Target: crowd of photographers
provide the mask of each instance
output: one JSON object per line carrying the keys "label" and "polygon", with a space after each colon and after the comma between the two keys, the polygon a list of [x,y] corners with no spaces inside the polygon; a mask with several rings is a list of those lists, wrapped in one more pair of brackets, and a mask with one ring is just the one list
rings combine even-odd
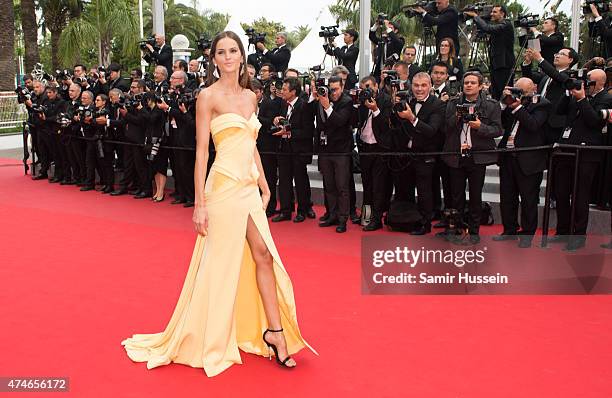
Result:
{"label": "crowd of photographers", "polygon": [[[530,247],[538,225],[538,206],[544,170],[548,168],[551,143],[593,146],[610,145],[612,58],[594,57],[577,70],[579,56],[574,49],[564,46],[556,19],[546,17],[539,32],[532,16],[523,16],[512,24],[504,7],[478,4],[460,12],[445,0],[407,6],[405,12],[436,29],[436,56],[425,65],[417,65],[418,47],[406,45],[398,26],[381,13],[367,36],[375,46],[373,71],[359,80],[355,71],[358,32],[350,29],[343,32],[344,46],[337,48],[333,39],[340,34],[335,27],[322,27],[323,51],[338,61],[329,78],[323,78],[319,67],[313,67],[306,76],[288,67],[291,51],[286,47],[287,34],[277,33],[275,49],[267,50],[264,35],[251,30],[246,32],[255,51],[248,56],[248,72],[259,101],[257,116],[262,124],[257,141],[268,184],[274,188],[267,213],[273,222],[314,218],[307,167],[318,154],[318,168],[323,178],[325,213],[318,219],[321,227],[335,226],[338,233],[347,232],[347,223],[361,224],[364,231],[376,231],[386,225],[418,236],[430,233],[433,227],[445,228],[439,235],[457,243],[478,244],[480,225],[491,221],[482,197],[487,165],[498,164],[503,232],[494,240],[517,240],[520,248]],[[102,192],[163,201],[168,168],[172,170],[175,183],[174,202],[193,207],[194,189],[195,106],[198,91],[204,86],[211,41],[202,39],[197,44],[203,56],[193,61],[171,61],[171,50],[158,35],[140,43],[146,60],[156,65],[152,77],[133,69],[129,79],[122,79],[119,65],[111,64],[104,70],[76,65],[72,71],[58,71],[53,85],[26,78],[26,88],[18,88],[20,100],[28,106],[30,131],[41,166],[36,179],[48,179],[51,160],[56,167],[50,182],[79,185],[83,191],[94,189],[98,174]],[[598,203],[610,205],[611,154],[593,150],[580,152],[573,226],[570,219],[574,158],[564,157],[554,163],[553,197],[557,208],[557,234],[548,241],[565,243],[568,251],[584,247],[594,180],[603,188]],[[459,16],[472,18],[479,31],[489,36],[487,74],[461,62],[457,29]],[[610,18],[599,0],[589,0],[593,33],[604,39],[610,32]],[[362,173],[363,205],[357,210],[354,173]],[[520,53],[514,55],[515,26],[519,31]],[[604,57],[612,40],[602,40]],[[117,186],[114,172],[123,169]]]}

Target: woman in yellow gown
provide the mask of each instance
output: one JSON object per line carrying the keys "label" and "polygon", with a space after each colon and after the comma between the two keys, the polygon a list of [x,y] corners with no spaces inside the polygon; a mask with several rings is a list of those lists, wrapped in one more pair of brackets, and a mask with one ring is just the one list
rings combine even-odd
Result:
{"label": "woman in yellow gown", "polygon": [[[249,90],[250,84],[243,45],[235,33],[227,31],[217,35],[212,43],[208,77],[210,85],[199,94],[196,109],[197,141],[195,175],[196,198],[193,219],[198,235],[188,272],[175,310],[165,330],[155,334],[136,334],[122,342],[129,357],[135,362],[146,362],[149,369],[173,362],[203,368],[209,377],[217,375],[235,363],[242,363],[239,350],[265,356],[274,355],[278,363],[292,369],[296,364],[291,356],[306,346],[317,354],[302,337],[298,326],[295,303],[291,281],[281,261],[271,236],[265,211],[270,194],[256,146],[256,139],[260,125],[255,113],[257,105],[255,94]],[[211,133],[216,149],[216,157],[207,180],[208,143]]]}

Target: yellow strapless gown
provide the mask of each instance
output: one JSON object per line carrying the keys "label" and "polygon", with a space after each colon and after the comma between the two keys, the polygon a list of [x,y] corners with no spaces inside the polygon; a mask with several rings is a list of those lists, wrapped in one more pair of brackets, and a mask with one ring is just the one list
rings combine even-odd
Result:
{"label": "yellow strapless gown", "polygon": [[136,334],[122,342],[129,357],[136,362],[147,362],[148,369],[174,362],[204,369],[209,377],[217,375],[235,363],[242,363],[239,350],[264,356],[269,353],[261,335],[268,325],[256,280],[256,268],[246,237],[247,220],[251,217],[272,255],[281,320],[289,354],[293,355],[306,346],[316,354],[301,336],[298,325],[292,283],[281,261],[271,235],[257,184],[259,174],[254,159],[256,140],[260,124],[254,113],[249,120],[235,113],[225,113],[211,120],[211,132],[217,153],[205,186],[205,198],[209,217],[207,237],[198,235],[186,278],[174,312],[165,330],[155,334]]}

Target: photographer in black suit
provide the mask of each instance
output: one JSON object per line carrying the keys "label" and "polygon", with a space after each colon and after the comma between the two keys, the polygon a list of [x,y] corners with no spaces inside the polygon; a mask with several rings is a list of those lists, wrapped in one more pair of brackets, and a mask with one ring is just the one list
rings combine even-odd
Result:
{"label": "photographer in black suit", "polygon": [[123,93],[127,93],[129,90],[129,81],[121,77],[121,68],[119,64],[115,63],[111,63],[107,69],[109,74],[109,78],[107,82],[108,86],[106,92],[110,93],[110,90],[115,89],[120,89]]}
{"label": "photographer in black suit", "polygon": [[[395,97],[395,109],[398,117],[395,121],[396,133],[399,137],[397,142],[399,147],[413,153],[433,152],[437,150],[438,136],[444,123],[445,103],[431,94],[431,78],[427,73],[421,72],[413,77],[411,90],[413,96],[407,104],[400,102],[399,98]],[[433,211],[432,175],[436,159],[432,156],[415,156],[410,159],[408,173],[416,185],[418,197],[417,203],[421,217],[421,227],[410,234],[414,235],[423,235],[431,232],[431,219]],[[398,187],[409,184],[401,180],[406,177],[406,173],[402,171],[401,173],[394,173],[394,185]]]}
{"label": "photographer in black suit", "polygon": [[484,185],[486,166],[497,162],[497,154],[493,153],[478,154],[471,151],[486,150],[494,150],[496,146],[494,138],[501,136],[503,132],[501,124],[501,110],[498,102],[486,99],[482,93],[484,78],[479,72],[469,71],[464,74],[463,85],[463,94],[457,98],[449,100],[446,110],[446,138],[443,151],[458,153],[454,155],[444,155],[443,159],[450,168],[451,185],[453,200],[453,208],[461,212],[465,209],[465,198],[466,178],[469,184],[469,220],[468,231],[470,235],[469,242],[473,244],[480,242],[479,229],[482,210],[482,189]]}
{"label": "photographer in black suit", "polygon": [[[546,144],[552,144],[558,141],[566,125],[566,121],[567,115],[556,112],[561,100],[565,95],[565,82],[570,79],[568,72],[573,65],[578,62],[578,55],[576,51],[569,47],[564,47],[554,55],[554,66],[547,62],[539,52],[528,48],[525,52],[524,61],[522,65],[522,76],[529,78],[538,85],[538,94],[550,101],[552,105],[547,121],[543,127],[545,131]],[[532,59],[539,63],[542,73],[533,72],[531,68]]]}
{"label": "photographer in black suit", "polygon": [[558,27],[559,23],[557,19],[551,17],[544,20],[542,26],[542,32],[538,31],[535,27],[531,27],[531,31],[540,41],[541,52],[544,59],[553,65],[554,59],[554,55],[562,49],[564,45],[564,35],[558,31]]}
{"label": "photographer in black suit", "polygon": [[515,62],[514,47],[514,28],[512,22],[507,19],[508,12],[504,6],[493,6],[491,13],[491,23],[487,22],[474,11],[467,11],[463,14],[473,17],[479,31],[489,34],[489,54],[491,77],[491,85],[489,90],[493,98],[499,100],[506,83],[510,80]]}
{"label": "photographer in black suit", "polygon": [[256,46],[263,54],[263,58],[274,66],[275,70],[284,73],[288,66],[291,56],[291,52],[286,45],[287,37],[287,32],[278,32],[275,39],[277,47],[271,50],[267,50],[263,42],[257,42]]}
{"label": "photographer in black suit", "polygon": [[601,42],[605,44],[605,50],[606,54],[598,54],[603,57],[612,57],[612,4],[608,4],[608,14],[603,17],[600,14],[595,4],[589,4],[591,11],[593,22],[589,22],[589,34],[590,33],[600,36]]}
{"label": "photographer in black suit", "polygon": [[280,115],[281,111],[281,98],[278,97],[273,100],[264,95],[264,87],[257,79],[253,79],[251,83],[251,88],[256,95],[258,101],[257,116],[261,124],[257,139],[257,147],[260,153],[262,165],[266,179],[270,188],[271,194],[266,212],[267,218],[276,214],[277,196],[278,168],[278,157],[276,153],[279,149],[280,141],[280,137],[272,135],[270,131],[274,118]]}
{"label": "photographer in black suit", "polygon": [[456,54],[458,57],[459,53],[458,23],[459,17],[459,12],[455,7],[449,4],[449,0],[435,0],[436,6],[437,14],[431,13],[420,7],[415,8],[416,12],[421,13],[423,20],[423,24],[426,26],[437,26],[435,37],[436,37],[436,47],[439,48],[441,40],[446,37],[452,38],[455,44]]}
{"label": "photographer in black suit", "polygon": [[[48,180],[52,183],[58,183],[62,181],[64,177],[64,172],[65,160],[63,155],[66,154],[62,151],[61,134],[61,127],[59,123],[59,114],[65,112],[67,103],[61,98],[57,85],[51,84],[46,87],[46,98],[41,104],[46,108],[44,112],[39,113],[39,117],[43,121],[41,130],[42,136],[48,144],[49,154],[49,160],[53,160],[55,165],[53,178]],[[43,168],[41,161],[41,172]]]}
{"label": "photographer in black suit", "polygon": [[[495,241],[510,240],[520,238],[519,248],[529,248],[537,228],[539,192],[543,176],[543,171],[546,167],[548,151],[529,151],[527,152],[517,152],[501,153],[499,157],[500,199],[500,205],[504,229],[501,235],[494,237]],[[502,122],[504,129],[504,134],[499,144],[499,149],[525,148],[545,145],[545,135],[542,127],[547,120],[551,105],[549,101],[536,95],[537,86],[529,78],[521,78],[514,84],[515,91],[504,90],[502,101]],[[521,211],[520,231],[518,231],[519,196]]]}
{"label": "photographer in black suit", "polygon": [[300,81],[296,78],[285,78],[280,95],[283,100],[279,116],[274,117],[273,121],[274,127],[271,134],[276,137],[280,137],[280,147],[278,159],[279,180],[280,214],[272,219],[273,222],[289,220],[294,210],[293,195],[293,187],[294,181],[297,200],[297,213],[292,222],[298,223],[302,222],[307,218],[317,217],[311,207],[310,184],[306,166],[312,162],[314,126],[314,116],[312,112],[313,107],[300,97],[301,91]]}
{"label": "photographer in black suit", "polygon": [[[369,38],[372,43],[376,45],[373,74],[380,82],[380,73],[384,68],[384,66],[389,58],[396,60],[399,60],[403,48],[406,40],[399,34],[399,24],[385,18],[384,14],[381,14],[369,31]],[[381,29],[382,32],[380,37],[377,36],[377,30]]]}
{"label": "photographer in black suit", "polygon": [[167,73],[172,70],[173,51],[171,46],[165,43],[165,36],[157,34],[155,37],[156,46],[154,47],[148,43],[146,45],[150,53],[152,59],[156,65],[163,66],[166,68]]}
{"label": "photographer in black suit", "polygon": [[[553,185],[557,201],[557,223],[556,236],[548,241],[567,243],[566,250],[571,251],[577,250],[585,245],[589,213],[589,199],[593,180],[596,174],[597,168],[603,157],[602,151],[581,151],[578,169],[578,183],[575,207],[575,224],[570,226],[570,199],[574,177],[574,159],[563,157],[556,161]],[[612,96],[604,89],[606,82],[606,73],[600,69],[589,71],[587,76],[588,88],[582,83],[580,89],[573,88],[570,92],[572,97],[566,95],[559,105],[558,112],[568,114],[567,126],[558,142],[563,144],[595,146],[604,145],[604,133],[607,122],[602,115],[602,110],[612,108]]]}
{"label": "photographer in black suit", "polygon": [[[314,101],[314,110],[316,117],[317,134],[315,138],[315,146],[319,155],[319,167],[323,176],[326,201],[328,206],[328,216],[318,226],[325,227],[337,225],[336,232],[341,233],[346,232],[346,225],[350,210],[349,185],[351,169],[351,153],[354,146],[353,136],[350,121],[353,110],[351,97],[343,92],[342,78],[336,76],[329,79],[328,87],[317,87],[311,94],[311,102]],[[327,155],[327,153],[334,153],[334,155]]]}
{"label": "photographer in black suit", "polygon": [[335,43],[331,41],[330,45],[326,44],[324,46],[326,53],[333,56],[337,59],[339,65],[345,66],[350,71],[344,88],[353,88],[358,80],[355,70],[355,66],[359,53],[359,49],[355,44],[355,42],[358,38],[358,32],[353,29],[348,29],[343,33],[345,45],[340,48],[335,47]]}
{"label": "photographer in black suit", "polygon": [[[361,95],[357,98],[359,102],[356,114],[357,118],[357,145],[359,150],[361,171],[363,186],[363,205],[368,206],[372,209],[369,222],[363,227],[363,231],[374,231],[382,228],[382,216],[389,206],[391,193],[389,188],[391,184],[389,170],[386,163],[386,159],[382,156],[366,155],[369,153],[384,152],[389,150],[392,146],[390,139],[388,122],[392,109],[391,99],[386,92],[378,90],[377,80],[371,75],[360,80]],[[369,95],[364,96],[364,92]]]}

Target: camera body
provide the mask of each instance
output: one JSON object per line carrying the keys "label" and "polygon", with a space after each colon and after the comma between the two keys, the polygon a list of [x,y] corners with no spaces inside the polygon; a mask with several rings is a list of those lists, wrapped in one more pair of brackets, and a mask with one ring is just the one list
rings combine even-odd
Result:
{"label": "camera body", "polygon": [[204,51],[211,48],[212,42],[212,40],[208,39],[206,36],[202,35],[197,39],[196,44],[197,48],[201,51]]}
{"label": "camera body", "polygon": [[76,84],[81,85],[87,83],[88,81],[87,77],[83,76],[78,76],[80,77],[75,77],[73,81]]}
{"label": "camera body", "polygon": [[506,105],[510,105],[522,97],[523,93],[521,89],[516,87],[512,87],[508,89],[511,93],[509,95],[505,95],[502,99],[502,103]]}
{"label": "camera body", "polygon": [[456,104],[456,114],[458,119],[461,119],[462,123],[468,123],[472,121],[476,121],[479,115],[474,104]]}
{"label": "camera body", "polygon": [[379,13],[376,18],[376,22],[379,26],[383,26],[384,25],[384,21],[389,19],[387,14],[385,13]]}
{"label": "camera body", "polygon": [[84,122],[84,119],[89,117],[93,117],[95,111],[91,105],[87,106],[82,105],[77,108],[77,114],[78,114],[81,121]]}
{"label": "camera body", "polygon": [[318,36],[326,39],[333,39],[338,36],[339,36],[339,33],[337,29],[340,25],[334,25],[332,26],[321,26],[321,29]]}
{"label": "camera body", "polygon": [[519,15],[515,21],[514,22],[514,27],[528,29],[532,27],[537,27],[539,24],[539,15],[535,14],[525,14],[523,15]]}
{"label": "camera body", "polygon": [[567,90],[581,90],[583,83],[586,91],[587,86],[595,85],[595,81],[590,81],[587,76],[588,70],[586,69],[579,69],[577,70],[569,70],[568,74],[570,78],[564,84],[564,88]]}
{"label": "camera body", "polygon": [[448,88],[447,92],[450,98],[457,97],[462,91],[462,86],[461,81],[458,80],[456,76],[450,76],[448,79]]}
{"label": "camera body", "polygon": [[245,33],[248,37],[248,41],[249,45],[254,45],[255,47],[257,43],[262,42],[260,43],[265,43],[266,32],[261,33],[257,32],[256,32],[254,28],[249,28],[247,29],[246,29]]}
{"label": "camera body", "polygon": [[72,78],[72,74],[68,69],[64,69],[62,70],[56,70],[56,71],[55,75],[56,81],[61,81],[63,82],[71,79]]}
{"label": "camera body", "polygon": [[17,94],[19,103],[22,103],[28,100],[31,100],[32,96],[32,94],[28,88],[24,86],[19,86],[15,89],[15,93]]}
{"label": "camera body", "polygon": [[287,133],[291,133],[291,123],[285,118],[280,118],[279,121],[279,125],[277,126],[272,126],[270,130],[271,133],[276,133],[284,129]]}
{"label": "camera body", "polygon": [[145,51],[149,51],[147,44],[151,45],[155,50],[156,46],[156,42],[155,37],[153,34],[145,39],[139,41],[139,46],[141,50]]}
{"label": "camera body", "polygon": [[418,1],[414,3],[402,6],[401,9],[405,14],[407,18],[419,17],[422,15],[414,10],[419,7],[424,9],[427,13],[433,13],[437,12],[436,5],[435,1],[428,1]]}
{"label": "camera body", "polygon": [[31,108],[33,113],[42,114],[46,113],[48,109],[45,105],[42,105],[34,103]]}
{"label": "camera body", "polygon": [[66,113],[59,113],[57,116],[57,121],[62,128],[66,128],[70,126],[71,122],[71,120],[68,114]]}
{"label": "camera body", "polygon": [[490,17],[491,12],[494,6],[492,4],[488,4],[485,2],[479,2],[472,4],[468,5],[461,10],[462,13],[470,11],[475,12],[482,18],[486,18]]}
{"label": "camera body", "polygon": [[396,112],[402,112],[406,110],[407,110],[408,105],[411,100],[412,96],[412,94],[410,90],[403,90],[396,92],[395,95],[400,100],[393,105],[393,110]]}

